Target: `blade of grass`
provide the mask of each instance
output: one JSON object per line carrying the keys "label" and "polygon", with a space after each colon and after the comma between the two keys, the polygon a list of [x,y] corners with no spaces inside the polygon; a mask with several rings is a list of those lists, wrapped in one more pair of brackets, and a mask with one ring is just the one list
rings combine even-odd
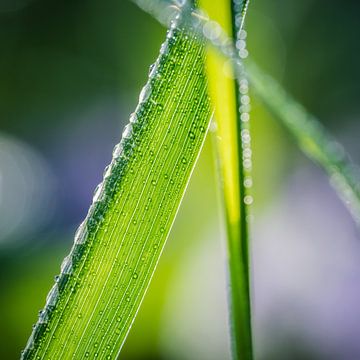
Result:
{"label": "blade of grass", "polygon": [[323,168],[329,176],[331,185],[332,185],[349,210],[356,222],[360,223],[360,192],[359,167],[354,165],[342,146],[331,136],[317,119],[306,111],[305,108],[298,103],[272,78],[268,75],[264,74],[252,61],[247,61],[246,68],[250,80],[256,93],[273,113],[283,124],[289,131],[295,139],[300,149],[312,160]]}
{"label": "blade of grass", "polygon": [[[251,159],[247,158],[245,163],[244,150],[250,151],[249,132],[245,122],[241,122],[239,83],[232,74],[233,70],[227,59],[209,46],[206,57],[206,66],[209,84],[209,92],[215,110],[216,128],[214,138],[221,185],[227,234],[227,250],[229,277],[229,318],[233,359],[244,359],[251,360],[253,357],[251,327],[250,279],[248,245],[249,239],[249,232],[247,220],[248,211],[244,199],[249,196],[244,186],[244,175],[249,170],[244,169],[244,163],[248,164]],[[238,17],[235,25],[232,6],[232,2],[228,0],[214,2],[210,0],[201,0],[199,4],[209,15],[211,19],[217,21],[227,33],[229,37],[235,38],[242,26],[246,7],[248,2],[238,1],[235,5],[240,11],[240,17]],[[204,33],[211,38],[215,38],[218,30],[214,21],[204,27]],[[247,142],[243,141],[246,135]],[[225,71],[231,74],[226,75]]]}
{"label": "blade of grass", "polygon": [[103,181],[95,191],[93,203],[85,220],[78,230],[72,250],[61,265],[61,272],[47,298],[45,308],[41,312],[25,349],[22,353],[22,359],[50,358],[54,359],[87,358],[112,359],[116,358],[133,322],[158,261],[181,201],[195,163],[202,146],[211,115],[203,64],[204,48],[203,41],[195,38],[191,30],[186,30],[181,18],[167,35],[167,40],[162,46],[159,58],[151,69],[148,82],[141,92],[138,105],[124,131],[120,144],[115,147],[111,164],[106,168]]}

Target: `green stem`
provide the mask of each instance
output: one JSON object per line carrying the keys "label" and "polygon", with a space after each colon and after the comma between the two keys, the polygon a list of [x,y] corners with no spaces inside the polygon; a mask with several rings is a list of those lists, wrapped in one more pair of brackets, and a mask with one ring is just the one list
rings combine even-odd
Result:
{"label": "green stem", "polygon": [[[231,319],[233,330],[233,358],[250,360],[253,359],[252,327],[251,324],[251,277],[249,255],[249,243],[250,239],[248,219],[249,210],[244,198],[249,197],[248,190],[245,186],[245,178],[250,178],[251,174],[250,168],[244,167],[244,162],[247,157],[245,153],[246,149],[250,150],[250,142],[244,141],[243,133],[246,132],[250,140],[249,123],[241,120],[241,115],[245,113],[241,104],[240,82],[246,80],[244,76],[236,78],[235,82],[236,112],[236,117],[238,132],[237,144],[238,158],[239,188],[240,200],[239,204],[240,212],[240,218],[238,224],[232,224],[228,223],[229,265],[231,284],[231,298],[232,302],[231,311]],[[238,39],[243,26],[249,0],[242,1],[232,1],[231,13],[232,17],[232,38],[235,43]]]}

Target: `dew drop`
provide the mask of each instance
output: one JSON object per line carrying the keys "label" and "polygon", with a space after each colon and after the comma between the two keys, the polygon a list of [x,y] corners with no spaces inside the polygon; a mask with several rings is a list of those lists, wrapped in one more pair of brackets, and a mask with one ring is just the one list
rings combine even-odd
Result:
{"label": "dew drop", "polygon": [[136,273],[134,273],[132,277],[134,278],[132,279],[137,279],[138,278],[138,274]]}
{"label": "dew drop", "polygon": [[103,183],[99,183],[95,189],[93,198],[93,202],[95,202],[99,201],[101,196],[103,185]]}
{"label": "dew drop", "polygon": [[116,145],[115,146],[113,150],[113,153],[112,154],[115,159],[119,157],[122,151],[122,144],[120,143]]}
{"label": "dew drop", "polygon": [[75,240],[75,244],[81,244],[85,242],[86,235],[86,231],[84,229],[85,225],[84,221],[83,224],[82,222],[76,231],[75,236],[74,242]]}
{"label": "dew drop", "polygon": [[251,205],[253,202],[253,197],[250,195],[246,195],[244,198],[244,203],[247,205]]}
{"label": "dew drop", "polygon": [[251,178],[249,177],[248,177],[244,179],[244,186],[247,188],[251,188],[253,183]]}
{"label": "dew drop", "polygon": [[151,86],[148,84],[146,84],[142,89],[139,96],[139,101],[140,103],[144,102],[149,98],[151,91]]}
{"label": "dew drop", "polygon": [[111,165],[107,165],[109,166],[106,166],[103,173],[103,177],[106,178],[110,176],[111,170]]}
{"label": "dew drop", "polygon": [[125,138],[130,138],[130,137],[132,133],[132,127],[131,123],[130,123],[126,125],[122,134],[122,137]]}
{"label": "dew drop", "polygon": [[137,114],[134,112],[130,114],[130,119],[129,119],[132,124],[136,123],[138,119]]}
{"label": "dew drop", "polygon": [[187,163],[187,160],[184,156],[181,160],[182,163],[185,164]]}
{"label": "dew drop", "polygon": [[155,186],[156,184],[156,180],[154,178],[151,182],[151,184]]}
{"label": "dew drop", "polygon": [[195,138],[195,133],[192,131],[190,131],[188,135],[190,139],[194,140]]}
{"label": "dew drop", "polygon": [[246,122],[248,122],[250,118],[250,115],[246,112],[244,113],[242,113],[241,116],[241,121]]}
{"label": "dew drop", "polygon": [[169,43],[165,42],[161,45],[160,52],[163,56],[164,55],[168,53],[168,44]]}
{"label": "dew drop", "polygon": [[70,256],[66,256],[68,257],[65,257],[61,265],[61,272],[65,274],[70,274],[72,270],[72,258]]}
{"label": "dew drop", "polygon": [[47,296],[46,301],[47,306],[55,306],[56,302],[58,298],[59,293],[57,284],[55,284],[50,291]]}

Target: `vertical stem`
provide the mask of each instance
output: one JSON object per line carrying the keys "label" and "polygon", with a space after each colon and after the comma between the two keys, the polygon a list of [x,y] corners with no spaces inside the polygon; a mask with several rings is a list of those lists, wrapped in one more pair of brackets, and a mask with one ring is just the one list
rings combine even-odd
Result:
{"label": "vertical stem", "polygon": [[[245,77],[239,78],[238,76],[234,81],[235,85],[234,87],[236,106],[237,143],[233,145],[237,147],[238,155],[238,159],[237,170],[239,174],[238,184],[240,197],[239,201],[240,217],[238,223],[228,223],[229,268],[230,274],[231,298],[231,318],[233,329],[232,349],[234,359],[253,359],[253,351],[251,317],[251,280],[249,256],[249,240],[248,207],[252,202],[252,197],[248,193],[248,186],[244,186],[250,180],[251,183],[251,156],[249,122],[249,116],[247,106],[242,104],[243,96],[247,96],[248,85]],[[233,0],[231,3],[231,13],[232,25],[231,34],[235,44],[240,38],[247,7],[249,1]]]}
{"label": "vertical stem", "polygon": [[[219,167],[226,221],[227,239],[227,249],[229,281],[229,299],[232,354],[233,359],[253,360],[251,325],[250,280],[249,264],[247,211],[245,200],[248,200],[244,183],[244,179],[250,169],[244,169],[245,159],[245,149],[250,154],[249,132],[241,120],[240,108],[242,109],[239,87],[241,84],[235,80],[232,67],[228,60],[212,49],[208,49],[206,62],[210,93],[215,109],[214,113],[217,126],[215,140],[215,145]],[[230,2],[226,0],[213,2],[212,0],[201,0],[200,4],[213,20],[218,22],[231,38],[235,39],[241,28],[248,1],[238,1]],[[213,36],[212,31],[216,34],[216,29],[209,27],[205,29]]]}

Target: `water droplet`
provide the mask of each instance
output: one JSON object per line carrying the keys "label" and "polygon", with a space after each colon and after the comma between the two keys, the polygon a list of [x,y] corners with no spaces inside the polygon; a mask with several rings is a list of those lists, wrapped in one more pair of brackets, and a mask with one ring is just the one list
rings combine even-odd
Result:
{"label": "water droplet", "polygon": [[185,164],[187,163],[187,160],[184,156],[181,160],[182,163]]}
{"label": "water droplet", "polygon": [[121,322],[122,318],[123,317],[118,316],[117,318],[117,322]]}
{"label": "water droplet", "polygon": [[116,334],[120,334],[121,332],[121,331],[118,327],[115,332]]}
{"label": "water droplet", "polygon": [[151,88],[150,84],[146,84],[142,89],[139,96],[139,102],[141,103],[146,101],[149,97],[151,92]]}
{"label": "water droplet", "polygon": [[61,265],[61,272],[65,274],[70,274],[72,270],[72,258],[70,256],[66,256],[68,257],[65,257]]}
{"label": "water droplet", "polygon": [[85,353],[85,357],[89,357],[89,355],[90,355],[88,351]]}
{"label": "water droplet", "polygon": [[130,114],[130,123],[136,123],[138,119],[137,114],[134,112]]}
{"label": "water droplet", "polygon": [[247,205],[251,205],[253,202],[253,197],[250,195],[246,195],[244,198],[244,203]]}
{"label": "water droplet", "polygon": [[56,302],[58,298],[59,293],[57,284],[55,284],[50,291],[47,296],[46,301],[46,305],[49,306],[55,306]]}
{"label": "water droplet", "polygon": [[125,300],[127,301],[125,302],[130,302],[130,298],[131,300],[130,296],[127,296]]}
{"label": "water droplet", "polygon": [[162,55],[166,55],[168,52],[168,45],[167,41],[165,42],[161,45],[160,52]]}
{"label": "water droplet", "polygon": [[125,138],[130,138],[130,137],[132,133],[132,127],[131,123],[130,123],[126,125],[122,134],[122,137]]}
{"label": "water droplet", "polygon": [[241,116],[241,120],[244,122],[248,122],[250,118],[250,115],[247,113],[242,113]]}
{"label": "water droplet", "polygon": [[137,279],[138,278],[138,274],[136,273],[133,274],[133,279]]}
{"label": "water droplet", "polygon": [[221,33],[221,29],[219,25],[214,21],[209,21],[205,23],[203,27],[203,33],[205,37],[213,41],[216,41],[219,37]]}
{"label": "water droplet", "polygon": [[81,223],[77,230],[76,229],[75,237],[74,242],[75,240],[75,244],[82,244],[84,243],[86,238],[85,223]]}
{"label": "water droplet", "polygon": [[189,138],[193,140],[194,138],[195,140],[195,133],[193,131],[189,131],[189,135],[188,133]]}
{"label": "water droplet", "polygon": [[253,183],[251,178],[249,177],[248,177],[244,179],[244,186],[247,188],[253,187],[252,186]]}
{"label": "water droplet", "polygon": [[106,166],[103,173],[103,177],[106,178],[110,176],[111,172],[111,165],[107,165],[109,166]]}
{"label": "water droplet", "polygon": [[122,151],[122,144],[120,143],[116,145],[114,146],[116,147],[114,147],[112,155],[114,159],[118,158],[120,155]]}
{"label": "water droplet", "polygon": [[151,182],[151,184],[155,186],[156,184],[156,180],[154,178]]}

